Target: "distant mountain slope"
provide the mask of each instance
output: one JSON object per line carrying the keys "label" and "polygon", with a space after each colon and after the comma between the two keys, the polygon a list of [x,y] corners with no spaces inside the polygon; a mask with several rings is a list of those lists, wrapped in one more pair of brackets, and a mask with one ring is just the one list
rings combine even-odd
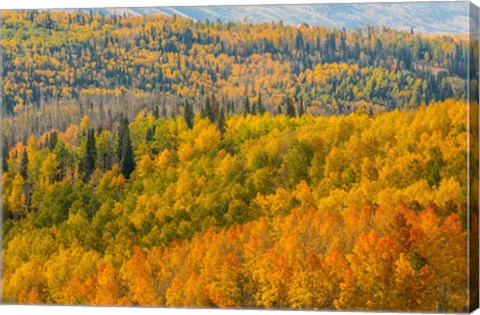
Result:
{"label": "distant mountain slope", "polygon": [[304,23],[321,26],[351,29],[364,26],[365,24],[389,26],[398,29],[409,29],[413,27],[418,31],[430,33],[462,33],[468,31],[468,2],[420,2],[416,3],[377,3],[355,4],[315,4],[293,5],[233,6],[168,7],[122,8],[93,9],[94,12],[101,12],[105,14],[121,14],[134,15],[157,14],[175,15],[200,20],[215,20],[219,19],[223,22],[231,21],[235,22],[250,21],[248,22],[281,21],[293,25],[298,25]]}

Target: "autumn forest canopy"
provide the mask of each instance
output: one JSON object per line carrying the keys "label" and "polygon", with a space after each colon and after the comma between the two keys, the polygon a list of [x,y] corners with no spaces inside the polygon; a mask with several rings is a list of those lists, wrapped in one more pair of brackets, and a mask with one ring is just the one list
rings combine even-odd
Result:
{"label": "autumn forest canopy", "polygon": [[208,96],[214,95],[227,114],[244,113],[246,99],[253,103],[261,97],[265,111],[272,113],[286,112],[288,102],[305,107],[305,112],[314,115],[348,114],[362,108],[371,113],[400,109],[413,109],[422,104],[453,98],[466,98],[466,80],[469,75],[468,62],[472,58],[467,41],[450,36],[426,35],[367,25],[363,29],[349,30],[328,29],[304,25],[297,27],[281,23],[243,24],[195,21],[158,15],[133,17],[96,15],[79,12],[70,13],[25,11],[15,12],[2,12],[3,97],[1,106],[8,117],[2,124],[3,134],[10,146],[18,141],[26,142],[32,132],[38,136],[52,128],[64,130],[72,123],[78,124],[84,115],[89,115],[94,128],[110,128],[119,121],[119,112],[133,119],[140,110],[170,117],[180,115],[184,110],[186,101],[190,102],[195,112],[200,112]]}
{"label": "autumn forest canopy", "polygon": [[310,25],[290,26],[280,22],[257,24],[200,21],[157,15],[132,17],[71,12],[3,11],[1,15],[3,73],[2,124],[3,298],[5,303],[24,303],[367,310],[392,310],[462,312],[468,308],[467,228],[468,92],[478,86],[468,68],[472,53],[468,42],[460,37],[421,34],[370,25],[354,30],[327,29]]}

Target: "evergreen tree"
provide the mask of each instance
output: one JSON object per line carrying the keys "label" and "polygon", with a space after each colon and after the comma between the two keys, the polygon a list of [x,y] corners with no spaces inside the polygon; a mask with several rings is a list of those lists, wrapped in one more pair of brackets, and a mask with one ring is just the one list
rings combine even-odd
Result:
{"label": "evergreen tree", "polygon": [[220,132],[223,134],[225,130],[225,111],[223,107],[222,107],[219,115],[218,116],[217,122],[217,126]]}
{"label": "evergreen tree", "polygon": [[277,115],[279,115],[283,114],[282,108],[281,105],[278,105],[277,108]]}
{"label": "evergreen tree", "polygon": [[215,96],[213,94],[210,96],[211,112],[210,117],[212,122],[216,121],[220,111],[219,110],[219,104]]}
{"label": "evergreen tree", "polygon": [[120,126],[119,134],[117,155],[122,173],[124,177],[128,179],[135,168],[135,164],[133,152],[130,135],[129,124],[128,119],[124,118]]}
{"label": "evergreen tree", "polygon": [[441,181],[441,171],[445,163],[442,157],[441,150],[437,146],[430,150],[431,158],[427,161],[425,171],[425,177],[430,187],[438,187]]}
{"label": "evergreen tree", "polygon": [[261,94],[260,93],[258,99],[257,103],[257,107],[258,111],[262,116],[265,112],[266,111],[262,101]]}
{"label": "evergreen tree", "polygon": [[148,143],[154,140],[155,130],[156,130],[155,126],[152,127],[147,129],[146,138],[146,142]]}
{"label": "evergreen tree", "polygon": [[204,106],[201,106],[200,115],[202,119],[205,119],[206,117],[206,111]]}
{"label": "evergreen tree", "polygon": [[47,145],[50,150],[54,150],[56,145],[58,141],[58,136],[57,132],[52,132],[48,141],[48,137],[47,139]]}
{"label": "evergreen tree", "polygon": [[120,164],[122,154],[123,150],[123,143],[121,139],[125,138],[124,137],[124,121],[126,120],[123,115],[123,114],[120,113],[119,117],[119,121],[118,134],[117,136],[118,138],[116,150],[116,157],[119,164]]}
{"label": "evergreen tree", "polygon": [[249,100],[248,95],[245,100],[244,107],[244,114],[246,115],[251,113],[250,103]]}
{"label": "evergreen tree", "polygon": [[299,106],[298,111],[298,116],[300,116],[300,117],[304,115],[305,114],[305,110],[304,106],[303,97],[302,99],[301,97]]}
{"label": "evergreen tree", "polygon": [[228,103],[227,110],[230,114],[234,114],[235,112],[235,105],[233,101],[229,101]]}
{"label": "evergreen tree", "polygon": [[295,44],[295,49],[298,50],[303,50],[304,48],[304,40],[301,32],[298,30],[296,35]]}
{"label": "evergreen tree", "polygon": [[194,117],[193,106],[187,101],[185,101],[184,112],[184,118],[187,125],[191,130],[193,127],[194,122],[193,121]]}
{"label": "evergreen tree", "polygon": [[7,164],[8,158],[8,148],[7,144],[6,139],[4,139],[2,147],[2,168],[3,172],[7,172],[8,170],[8,162]]}
{"label": "evergreen tree", "polygon": [[84,181],[88,181],[93,173],[95,169],[95,162],[97,158],[97,154],[95,138],[95,132],[93,128],[89,128],[87,135],[87,140],[86,142],[85,153],[79,165],[81,173],[83,174]]}
{"label": "evergreen tree", "polygon": [[153,110],[153,113],[152,113],[155,118],[158,119],[160,115],[159,113],[159,109],[158,106],[155,106]]}
{"label": "evergreen tree", "polygon": [[209,97],[208,97],[206,98],[205,109],[205,114],[208,118],[212,124],[215,120],[215,115],[213,107],[211,101],[214,99]]}
{"label": "evergreen tree", "polygon": [[64,179],[67,174],[68,171],[72,171],[73,170],[68,170],[68,167],[74,163],[74,157],[72,153],[68,150],[63,142],[59,142],[54,151],[57,156],[57,160],[59,164],[59,173],[57,179],[60,181]]}
{"label": "evergreen tree", "polygon": [[295,117],[296,115],[295,107],[294,107],[292,99],[289,97],[288,99],[287,97],[287,102],[286,115],[290,117]]}
{"label": "evergreen tree", "polygon": [[22,156],[20,170],[20,175],[26,180],[28,176],[28,165],[29,161],[28,156],[26,149],[24,149]]}

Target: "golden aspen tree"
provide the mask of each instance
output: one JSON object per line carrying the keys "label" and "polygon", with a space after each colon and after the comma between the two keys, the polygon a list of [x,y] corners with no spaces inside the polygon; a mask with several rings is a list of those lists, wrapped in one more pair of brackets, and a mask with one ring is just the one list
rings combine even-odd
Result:
{"label": "golden aspen tree", "polygon": [[25,196],[24,191],[24,185],[25,185],[23,177],[17,173],[14,178],[12,185],[12,187],[8,201],[9,206],[10,210],[16,219],[20,219],[21,217],[26,215],[27,211],[27,205]]}
{"label": "golden aspen tree", "polygon": [[121,278],[125,281],[129,292],[129,298],[134,305],[149,306],[158,305],[158,298],[154,288],[150,265],[143,252],[139,247],[135,247],[134,253],[132,258],[124,263],[121,268],[120,271]]}
{"label": "golden aspen tree", "polygon": [[107,263],[102,263],[99,268],[94,280],[95,284],[95,290],[94,297],[91,304],[107,306],[112,306],[116,305],[119,299],[119,289],[117,277],[117,272],[111,264]]}

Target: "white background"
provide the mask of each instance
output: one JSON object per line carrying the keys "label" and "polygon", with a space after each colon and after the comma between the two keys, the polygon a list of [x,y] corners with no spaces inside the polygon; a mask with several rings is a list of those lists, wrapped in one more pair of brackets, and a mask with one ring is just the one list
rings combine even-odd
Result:
{"label": "white background", "polygon": [[[302,1],[294,0],[195,0],[124,0],[63,0],[59,1],[51,0],[0,0],[0,9],[21,9],[44,8],[68,8],[113,7],[130,7],[153,6],[183,6],[206,5],[222,5],[273,4],[290,4],[313,3],[346,3],[377,2],[370,0],[349,0],[351,1],[327,0],[322,1],[314,0],[306,0]],[[248,310],[233,310],[227,311],[223,310],[203,309],[199,310],[185,309],[123,308],[83,307],[39,306],[12,306],[4,305],[0,307],[0,315],[21,315],[25,314],[54,315],[58,314],[65,315],[91,315],[89,314],[134,315],[138,314],[145,315],[151,314],[174,315],[287,315],[294,315],[310,313],[310,312],[272,311]],[[316,312],[312,314],[318,315],[335,314],[341,315],[346,314],[358,314],[360,313],[337,312],[332,313],[324,312]],[[480,0],[473,0],[472,2],[480,7]],[[480,315],[480,310],[474,313]],[[384,1],[385,2],[400,2],[398,1]],[[377,313],[362,313],[365,314],[379,314]],[[411,0],[405,1],[406,2],[415,2]]]}

